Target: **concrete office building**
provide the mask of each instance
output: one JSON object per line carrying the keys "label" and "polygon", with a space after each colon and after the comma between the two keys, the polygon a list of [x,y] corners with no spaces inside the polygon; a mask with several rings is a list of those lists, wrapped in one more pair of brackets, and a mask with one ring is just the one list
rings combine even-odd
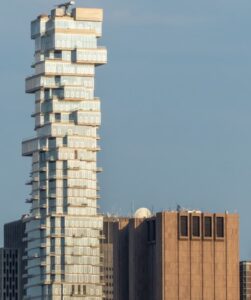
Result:
{"label": "concrete office building", "polygon": [[79,8],[72,8],[70,4],[64,4],[52,10],[49,15],[40,15],[31,25],[31,38],[35,40],[34,75],[26,79],[26,93],[35,93],[35,109],[34,113],[36,136],[23,142],[23,156],[32,156],[32,172],[28,183],[32,186],[31,196],[26,201],[31,204],[30,214],[26,219],[27,247],[27,267],[28,281],[26,287],[27,299],[34,299],[71,300],[76,299],[101,300],[103,296],[100,268],[101,261],[100,242],[103,225],[103,218],[98,213],[98,196],[97,173],[102,170],[97,167],[97,153],[100,149],[98,143],[99,137],[97,133],[101,121],[100,100],[94,96],[94,83],[95,67],[107,63],[107,50],[97,46],[97,38],[101,37],[102,29],[103,11],[99,9]]}
{"label": "concrete office building", "polygon": [[140,209],[134,218],[118,220],[114,241],[114,279],[114,295],[116,300],[217,300],[239,300],[239,217],[235,214],[213,214],[197,212],[179,211],[167,211],[158,213],[150,218],[148,211]]}
{"label": "concrete office building", "polygon": [[21,290],[20,291],[21,285],[21,272],[20,257],[20,253],[18,249],[13,249],[1,248],[0,251],[0,299],[5,300],[17,300],[22,299]]}
{"label": "concrete office building", "polygon": [[251,261],[243,261],[241,262],[240,263],[240,300],[251,300]]}
{"label": "concrete office building", "polygon": [[[26,282],[27,284],[26,268],[25,249],[27,245],[25,239],[26,239],[25,230],[25,224],[23,221],[24,216],[22,219],[12,222],[8,223],[4,225],[4,251],[17,251],[18,255],[17,261],[18,260],[17,264],[13,264],[19,268],[14,270],[14,271],[17,276],[18,290],[18,299],[22,300],[25,295],[25,289],[24,289]],[[9,261],[5,261],[5,264],[9,263],[9,269],[13,268],[12,260],[7,260]],[[9,279],[4,277],[8,274],[5,272],[0,275],[7,280]],[[12,298],[15,299],[17,298]]]}

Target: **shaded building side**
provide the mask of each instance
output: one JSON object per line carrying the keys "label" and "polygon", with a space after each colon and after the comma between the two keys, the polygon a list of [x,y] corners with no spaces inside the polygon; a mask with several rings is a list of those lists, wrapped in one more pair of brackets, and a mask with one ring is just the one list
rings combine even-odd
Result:
{"label": "shaded building side", "polygon": [[159,212],[153,217],[127,219],[123,224],[117,221],[117,230],[114,239],[114,287],[116,300],[192,300],[239,300],[239,216],[235,214],[211,214],[198,212],[178,211],[170,212]]}
{"label": "shaded building side", "polygon": [[17,300],[22,299],[20,293],[20,289],[21,281],[20,283],[21,276],[20,253],[21,252],[17,249],[13,249],[1,248],[0,251],[0,299],[5,300]]}
{"label": "shaded building side", "polygon": [[240,262],[240,300],[250,300],[251,298],[251,261],[244,261]]}
{"label": "shaded building side", "polygon": [[7,249],[17,250],[18,252],[18,265],[20,268],[20,273],[19,271],[15,272],[18,274],[18,299],[22,299],[25,295],[25,289],[24,289],[26,282],[27,284],[26,269],[27,261],[24,256],[25,256],[25,249],[27,245],[26,241],[25,240],[26,236],[25,231],[25,225],[22,217],[22,219],[8,223],[4,225],[4,248]]}

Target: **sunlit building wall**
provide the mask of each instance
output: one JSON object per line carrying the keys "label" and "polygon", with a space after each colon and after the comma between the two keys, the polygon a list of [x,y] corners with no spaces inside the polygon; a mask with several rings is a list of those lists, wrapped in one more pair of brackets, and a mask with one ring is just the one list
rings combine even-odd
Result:
{"label": "sunlit building wall", "polygon": [[32,156],[32,169],[30,177],[27,183],[31,185],[31,193],[27,201],[30,205],[30,213],[26,220],[27,246],[27,270],[26,299],[75,299],[102,300],[102,292],[100,242],[103,225],[102,217],[98,213],[97,201],[99,197],[98,193],[97,174],[101,169],[97,167],[97,153],[100,149],[98,143],[99,137],[97,133],[101,121],[100,100],[94,96],[94,85],[95,67],[107,63],[107,53],[105,48],[98,47],[97,40],[102,34],[103,13],[101,9],[74,8],[63,6],[52,10],[50,15],[40,15],[31,25],[31,37],[35,42],[35,51],[33,64],[34,74],[26,79],[26,92],[35,94],[35,109],[32,115],[35,120],[35,136],[24,141],[22,145],[22,152],[24,156]]}

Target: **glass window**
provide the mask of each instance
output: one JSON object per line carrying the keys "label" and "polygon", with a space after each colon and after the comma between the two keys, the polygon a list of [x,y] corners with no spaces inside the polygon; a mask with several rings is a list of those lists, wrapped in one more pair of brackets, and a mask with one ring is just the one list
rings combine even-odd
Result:
{"label": "glass window", "polygon": [[51,229],[52,231],[55,230],[56,222],[55,221],[55,217],[51,217],[51,221],[50,219],[51,225]]}
{"label": "glass window", "polygon": [[40,172],[39,174],[40,182],[43,181],[47,180],[46,179],[46,172]]}
{"label": "glass window", "polygon": [[216,217],[216,233],[217,237],[222,238],[224,237],[224,217]]}
{"label": "glass window", "polygon": [[60,50],[55,50],[54,53],[54,58],[59,59],[63,58],[62,57],[62,51]]}
{"label": "glass window", "polygon": [[40,162],[46,161],[46,152],[40,152]]}
{"label": "glass window", "polygon": [[51,244],[50,251],[54,253],[55,251],[55,238],[51,238]]}
{"label": "glass window", "polygon": [[61,114],[59,113],[55,113],[55,119],[56,121],[60,121],[61,119]]}
{"label": "glass window", "polygon": [[56,146],[56,138],[49,138],[49,148],[55,148]]}
{"label": "glass window", "polygon": [[83,295],[86,295],[86,286],[83,286]]}
{"label": "glass window", "polygon": [[200,237],[200,217],[198,216],[193,216],[192,219],[192,235],[195,237]]}
{"label": "glass window", "polygon": [[50,89],[45,89],[44,92],[44,97],[45,99],[49,99],[50,97]]}
{"label": "glass window", "polygon": [[212,217],[208,216],[205,216],[204,219],[204,236],[207,237],[212,237]]}
{"label": "glass window", "polygon": [[188,216],[180,216],[180,236],[184,237],[188,237]]}
{"label": "glass window", "polygon": [[45,113],[44,116],[44,120],[45,122],[49,122],[50,120],[50,114],[49,113]]}

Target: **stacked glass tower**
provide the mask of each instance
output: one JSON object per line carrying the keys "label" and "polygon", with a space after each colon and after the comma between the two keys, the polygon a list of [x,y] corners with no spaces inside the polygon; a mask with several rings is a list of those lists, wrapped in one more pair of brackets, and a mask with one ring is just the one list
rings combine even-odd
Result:
{"label": "stacked glass tower", "polygon": [[105,48],[97,47],[97,38],[101,37],[103,13],[101,9],[73,8],[66,4],[52,10],[50,15],[40,15],[31,25],[31,36],[35,41],[34,75],[26,79],[26,93],[35,93],[35,110],[34,114],[36,137],[23,141],[23,156],[32,156],[32,172],[28,182],[32,187],[31,195],[26,201],[31,204],[30,214],[26,217],[27,249],[27,272],[26,299],[75,299],[102,300],[102,287],[100,242],[103,223],[102,217],[97,213],[98,207],[97,203],[98,197],[97,173],[101,170],[97,166],[97,152],[100,150],[98,144],[99,137],[97,133],[101,121],[100,106],[100,100],[94,97],[94,83],[95,67],[107,62],[107,53]]}

